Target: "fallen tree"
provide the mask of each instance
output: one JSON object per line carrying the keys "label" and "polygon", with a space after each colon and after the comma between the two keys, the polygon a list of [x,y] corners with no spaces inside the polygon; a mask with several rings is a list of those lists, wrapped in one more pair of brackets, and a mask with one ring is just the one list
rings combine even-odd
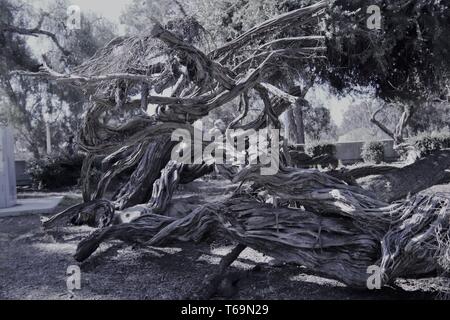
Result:
{"label": "fallen tree", "polygon": [[[410,180],[406,187],[402,179],[416,174],[417,170],[429,169],[431,162],[437,174],[447,168],[447,155],[435,155],[405,168],[383,171],[393,186],[387,193],[381,183],[368,191],[349,181],[381,170],[338,173],[289,167],[288,152],[282,152],[279,172],[272,175],[260,175],[260,166],[250,165],[240,169],[225,165],[216,166],[217,171],[242,186],[225,200],[193,208],[187,206],[183,217],[168,215],[174,191],[179,184],[188,183],[209,173],[213,167],[206,163],[188,165],[170,161],[175,142],[170,139],[171,132],[180,128],[193,132],[193,123],[237,98],[241,99],[241,115],[229,125],[230,129],[257,130],[268,127],[280,128],[279,116],[291,106],[306,103],[305,96],[308,85],[283,91],[276,86],[284,81],[282,65],[321,59],[325,49],[322,36],[305,34],[308,26],[315,25],[327,6],[327,1],[320,1],[313,5],[275,17],[251,29],[236,39],[207,54],[155,23],[149,36],[115,39],[71,74],[61,74],[46,67],[40,73],[18,72],[24,76],[44,77],[53,81],[80,86],[91,97],[79,138],[80,148],[87,154],[82,170],[84,203],[68,209],[44,222],[46,229],[69,223],[86,224],[99,228],[79,244],[74,258],[83,262],[105,241],[116,239],[135,244],[165,246],[223,238],[235,241],[238,245],[220,266],[224,269],[248,246],[280,260],[300,264],[355,287],[366,287],[368,266],[376,265],[380,268],[381,284],[387,284],[402,276],[416,276],[448,270],[449,222],[448,199],[419,195],[391,204],[391,197],[398,199],[433,185],[436,181],[432,176],[419,182]],[[262,102],[264,108],[256,119],[245,123],[250,93]],[[102,163],[102,175],[97,181],[91,176],[95,161]],[[124,184],[111,185],[112,179],[131,171]],[[159,105],[156,114],[150,116],[145,113],[148,103]],[[287,26],[292,27],[294,21],[298,28],[291,27],[299,36],[283,37]],[[130,120],[117,126],[117,115],[126,115]],[[215,290],[208,286],[207,297]],[[170,90],[170,95],[157,95]]]}

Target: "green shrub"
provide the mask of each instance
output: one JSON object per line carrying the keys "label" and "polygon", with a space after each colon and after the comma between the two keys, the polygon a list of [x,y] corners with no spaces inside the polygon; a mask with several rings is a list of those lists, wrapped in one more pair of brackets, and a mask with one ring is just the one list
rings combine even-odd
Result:
{"label": "green shrub", "polygon": [[411,143],[420,154],[420,156],[425,156],[439,150],[450,148],[450,132],[442,132],[440,133],[434,132],[432,133],[426,133],[420,134],[415,137],[411,139]]}
{"label": "green shrub", "polygon": [[334,156],[336,153],[336,147],[334,144],[325,142],[314,142],[316,143],[312,143],[306,147],[306,152],[309,156],[314,157],[316,157],[324,155]]}
{"label": "green shrub", "polygon": [[41,159],[31,161],[28,166],[28,172],[31,176],[34,185],[42,189],[46,189],[50,190],[73,186],[77,185],[80,177],[83,160],[83,157],[77,156],[70,157],[62,155],[58,155],[56,156],[47,156]]}
{"label": "green shrub", "polygon": [[370,142],[365,142],[362,148],[361,156],[365,163],[366,162],[370,162],[378,164],[384,161],[384,146],[382,142],[372,141]]}

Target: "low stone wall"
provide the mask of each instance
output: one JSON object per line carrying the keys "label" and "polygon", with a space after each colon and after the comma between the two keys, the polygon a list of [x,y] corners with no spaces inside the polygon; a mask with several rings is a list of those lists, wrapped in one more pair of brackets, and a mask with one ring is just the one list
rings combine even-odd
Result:
{"label": "low stone wall", "polygon": [[[343,142],[339,143],[336,143],[336,157],[345,165],[349,165],[358,162],[362,161],[361,154],[363,146],[365,142]],[[399,156],[396,152],[393,147],[394,143],[393,140],[383,140],[379,142],[384,144],[384,153],[386,162],[392,162],[397,160]]]}
{"label": "low stone wall", "polygon": [[[341,142],[333,143],[336,147],[336,158],[344,165],[351,165],[363,161],[361,154],[363,146],[365,142],[361,141],[355,142]],[[399,156],[393,148],[394,144],[393,140],[382,140],[381,142],[384,147],[385,162],[393,162],[398,160]],[[304,154],[305,150],[305,145],[296,145],[291,147],[294,151],[295,155],[301,163],[305,161],[309,157]],[[294,155],[291,155],[292,158]]]}

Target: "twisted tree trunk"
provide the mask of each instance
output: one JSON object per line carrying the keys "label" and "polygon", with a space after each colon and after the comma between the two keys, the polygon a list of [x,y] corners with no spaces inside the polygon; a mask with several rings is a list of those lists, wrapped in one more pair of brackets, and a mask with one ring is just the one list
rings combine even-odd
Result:
{"label": "twisted tree trunk", "polygon": [[[173,217],[169,213],[173,194],[178,184],[192,181],[210,172],[213,168],[206,164],[191,165],[169,161],[174,144],[169,137],[176,128],[193,132],[192,123],[237,98],[244,102],[244,112],[229,125],[234,129],[257,130],[269,127],[279,128],[279,116],[293,105],[307,103],[304,97],[308,87],[285,92],[275,86],[279,82],[280,66],[286,63],[297,66],[303,60],[322,59],[324,36],[304,34],[315,25],[327,6],[329,1],[320,1],[313,5],[283,14],[254,27],[226,45],[206,54],[156,23],[148,36],[115,39],[71,75],[57,73],[47,68],[39,73],[20,73],[82,86],[92,96],[80,137],[80,148],[88,155],[83,170],[85,203],[69,209],[44,222],[45,227],[53,227],[63,223],[88,224],[99,228],[79,244],[75,256],[78,261],[86,260],[104,241],[118,239],[128,243],[157,246],[177,245],[183,242],[208,241],[217,237],[231,239],[239,244],[230,259],[237,256],[245,245],[280,260],[300,264],[352,286],[366,287],[368,266],[377,265],[380,269],[381,284],[386,284],[401,276],[418,275],[450,268],[448,256],[450,228],[450,219],[447,199],[418,195],[390,205],[390,200],[403,198],[410,192],[415,193],[435,183],[448,166],[449,154],[446,150],[402,169],[389,169],[385,174],[367,178],[364,190],[354,181],[370,171],[332,172],[328,174],[317,170],[290,168],[281,164],[279,173],[268,176],[260,175],[260,166],[251,165],[241,170],[225,165],[216,166],[219,172],[241,186],[224,200],[195,207],[186,205],[182,214]],[[246,122],[250,93],[264,105],[260,115],[251,121]],[[134,111],[132,119],[120,125],[109,123],[104,114]],[[90,179],[94,160],[102,161],[101,176],[97,182]],[[151,116],[142,113],[142,108],[147,102],[159,105],[156,114]],[[124,185],[111,185],[111,180],[132,171]],[[281,38],[288,28],[299,33],[296,37]],[[173,93],[169,96],[152,95],[148,92],[160,93],[168,89]],[[138,99],[132,97],[136,91],[146,95]],[[113,199],[107,199],[107,190],[114,191]]]}

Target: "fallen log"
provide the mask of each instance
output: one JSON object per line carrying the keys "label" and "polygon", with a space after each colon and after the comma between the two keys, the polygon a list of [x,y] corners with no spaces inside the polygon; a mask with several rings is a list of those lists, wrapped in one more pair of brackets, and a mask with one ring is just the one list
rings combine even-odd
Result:
{"label": "fallen log", "polygon": [[[271,204],[258,202],[252,194],[243,193],[221,202],[205,205],[178,219],[159,215],[149,212],[131,223],[108,227],[95,232],[79,244],[75,257],[79,262],[87,259],[103,241],[115,239],[152,246],[175,246],[183,242],[197,242],[220,238],[226,238],[259,251],[281,261],[299,264],[353,287],[366,287],[368,276],[368,267],[374,265],[380,267],[380,280],[382,284],[390,283],[398,277],[427,274],[432,271],[440,272],[444,269],[440,253],[448,248],[442,240],[449,236],[450,213],[448,209],[448,200],[436,197],[418,195],[402,202],[390,205],[369,197],[363,189],[347,185],[319,172],[312,174],[309,170],[287,169],[275,176],[259,176],[254,169],[236,176],[236,180],[243,179],[251,180],[265,186],[272,195],[300,201],[306,208],[312,208],[315,212],[284,207],[275,207]],[[291,183],[285,183],[286,174],[290,176]],[[306,173],[309,179],[304,179]]]}
{"label": "fallen log", "polygon": [[[136,243],[154,246],[175,246],[181,242],[206,240],[210,237],[224,237],[257,250],[281,261],[299,264],[330,278],[336,279],[352,287],[366,287],[368,267],[372,265],[380,266],[382,286],[402,276],[420,275],[442,270],[438,257],[442,248],[436,235],[437,231],[448,233],[449,224],[448,203],[443,204],[441,199],[419,196],[399,206],[379,208],[379,213],[386,216],[394,214],[398,221],[391,221],[392,226],[382,225],[386,233],[382,235],[380,228],[362,227],[355,221],[342,216],[321,216],[305,211],[286,208],[275,208],[271,205],[258,203],[249,198],[239,197],[202,207],[181,219],[176,219],[150,214],[134,222],[106,228],[95,232],[79,244],[75,257],[79,262],[87,259],[103,241],[117,239],[130,243]],[[427,218],[418,219],[419,216]]]}

